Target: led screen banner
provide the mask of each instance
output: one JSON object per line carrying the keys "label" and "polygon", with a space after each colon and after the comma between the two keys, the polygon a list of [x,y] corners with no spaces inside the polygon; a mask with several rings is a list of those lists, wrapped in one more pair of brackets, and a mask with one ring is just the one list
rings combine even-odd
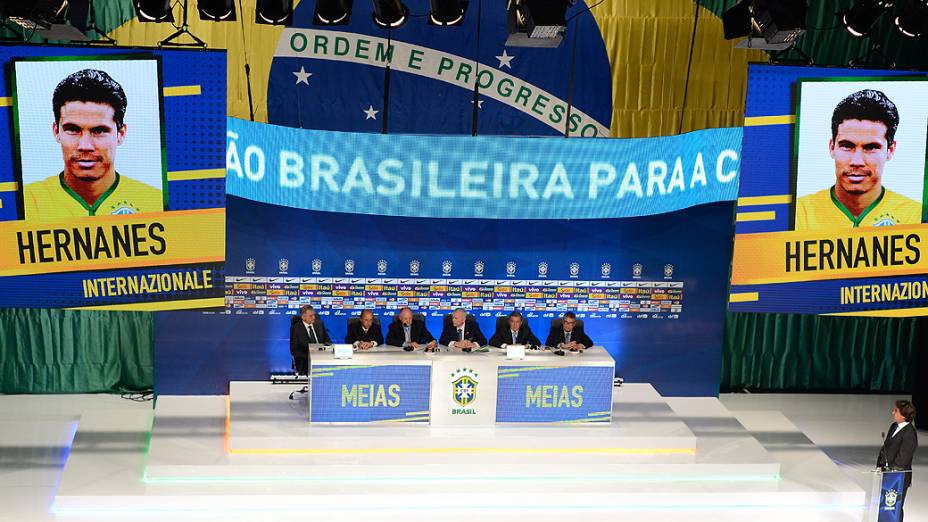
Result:
{"label": "led screen banner", "polygon": [[227,162],[229,194],[276,205],[322,211],[336,211],[388,216],[514,219],[595,219],[628,217],[664,213],[706,203],[734,200],[737,190],[741,130],[736,128],[710,129],[677,136],[646,139],[572,139],[412,136],[301,130],[229,118]]}
{"label": "led screen banner", "polygon": [[549,422],[572,423],[609,423],[611,419],[614,368],[610,367],[576,366],[555,367],[527,366],[500,366],[498,370],[496,422]]}
{"label": "led screen banner", "polygon": [[[721,336],[731,244],[732,202],[736,195],[739,129],[721,129],[652,140],[399,136],[291,129],[230,119],[227,143],[228,179],[228,228],[225,318],[201,321],[223,330],[214,337],[245,346],[263,346],[272,369],[290,369],[289,319],[304,303],[315,306],[335,343],[344,341],[348,319],[369,308],[380,319],[383,334],[402,306],[424,315],[428,330],[438,339],[445,316],[458,306],[469,310],[488,339],[494,332],[498,317],[519,309],[541,342],[546,342],[553,319],[573,310],[596,345],[603,345],[627,376],[658,383],[668,394],[705,395],[717,394]],[[162,327],[165,331],[188,328],[188,317],[171,313]],[[545,199],[546,187],[571,187],[573,198],[554,188]],[[613,180],[607,168],[589,173],[594,162],[614,168]],[[208,344],[213,330],[195,327]],[[590,179],[595,179],[596,200],[590,200]],[[483,386],[496,379],[482,372]],[[501,189],[493,193],[497,170]]]}
{"label": "led screen banner", "polygon": [[928,131],[928,75],[913,72],[759,65],[750,67],[731,281],[730,310],[747,311],[869,315],[924,315],[928,309],[928,228],[925,224],[926,158]]}
{"label": "led screen banner", "polygon": [[225,132],[226,58],[223,52],[203,52],[44,46],[2,46],[0,52],[5,78],[0,95],[0,111],[7,115],[0,130],[0,192],[0,307],[52,307],[145,310],[216,307],[222,305],[225,250],[225,176],[223,147]]}

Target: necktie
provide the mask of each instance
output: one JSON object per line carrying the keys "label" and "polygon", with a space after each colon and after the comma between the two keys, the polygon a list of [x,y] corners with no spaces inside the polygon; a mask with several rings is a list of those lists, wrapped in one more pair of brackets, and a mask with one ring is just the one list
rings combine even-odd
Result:
{"label": "necktie", "polygon": [[565,332],[565,341],[566,343],[570,343],[571,332]]}
{"label": "necktie", "polygon": [[310,340],[310,344],[314,344],[318,343],[318,341],[314,331],[313,325],[311,323],[308,327],[309,338]]}
{"label": "necktie", "polygon": [[512,344],[516,344],[517,342],[517,340],[518,332],[511,332],[512,336]]}
{"label": "necktie", "polygon": [[463,328],[459,328],[458,330],[459,336],[459,340],[462,341],[464,340],[464,330]]}
{"label": "necktie", "polygon": [[404,330],[405,342],[407,343],[411,342],[410,330],[410,326],[404,326]]}

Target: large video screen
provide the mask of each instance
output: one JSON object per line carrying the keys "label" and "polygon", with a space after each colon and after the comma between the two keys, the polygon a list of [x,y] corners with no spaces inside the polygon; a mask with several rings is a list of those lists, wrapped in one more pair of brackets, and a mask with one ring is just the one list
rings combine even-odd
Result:
{"label": "large video screen", "polygon": [[730,303],[731,311],[792,312],[822,314],[885,315],[921,315],[928,312],[928,251],[928,227],[925,223],[926,138],[928,134],[928,77],[924,73],[853,69],[752,65],[749,70]]}
{"label": "large video screen", "polygon": [[0,187],[0,307],[51,307],[147,310],[217,307],[223,304],[225,232],[225,138],[226,58],[222,52],[10,46],[0,47],[0,63],[4,64],[0,112],[8,113],[0,127]]}

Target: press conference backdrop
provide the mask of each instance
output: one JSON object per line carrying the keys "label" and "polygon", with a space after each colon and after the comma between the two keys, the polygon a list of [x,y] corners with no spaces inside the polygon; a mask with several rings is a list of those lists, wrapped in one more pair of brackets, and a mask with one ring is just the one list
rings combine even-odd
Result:
{"label": "press conference backdrop", "polygon": [[[224,152],[226,81],[226,53],[52,46],[16,46],[0,46],[5,81],[0,86],[0,107],[5,123],[0,124],[0,244],[7,246],[0,253],[0,307],[65,308],[101,308],[131,310],[157,310],[222,306],[225,250],[225,177]],[[113,183],[93,201],[86,201],[78,181],[105,175],[111,163],[116,171]],[[88,107],[103,111],[97,116]]]}
{"label": "press conference backdrop", "polygon": [[[585,321],[587,333],[617,358],[619,373],[630,379],[653,382],[664,392],[682,395],[717,394],[727,269],[730,250],[731,200],[735,197],[739,159],[740,129],[718,129],[649,140],[556,139],[389,136],[290,129],[230,119],[227,149],[229,228],[225,315],[159,314],[156,386],[159,393],[193,393],[211,374],[241,378],[264,378],[268,369],[289,370],[288,319],[303,304],[314,304],[336,341],[344,338],[347,318],[369,307],[382,318],[384,330],[402,305],[426,315],[427,326],[437,338],[444,316],[460,305],[475,315],[487,338],[494,332],[496,317],[518,308],[543,342],[552,318],[572,309]],[[185,350],[192,342],[203,350]]]}
{"label": "press conference backdrop", "polygon": [[754,65],[750,66],[742,151],[743,157],[731,280],[730,311],[743,311],[872,315],[925,315],[928,304],[928,227],[925,223],[926,134],[928,130],[928,76],[917,72]]}

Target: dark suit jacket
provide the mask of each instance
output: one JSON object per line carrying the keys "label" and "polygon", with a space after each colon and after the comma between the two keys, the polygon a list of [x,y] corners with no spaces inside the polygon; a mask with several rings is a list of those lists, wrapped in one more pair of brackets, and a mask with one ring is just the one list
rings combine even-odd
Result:
{"label": "dark suit jacket", "polygon": [[379,323],[372,323],[370,328],[365,334],[359,321],[349,325],[346,336],[345,341],[348,344],[352,344],[359,341],[373,341],[380,345],[384,344],[384,340]]}
{"label": "dark suit jacket", "polygon": [[[308,347],[310,340],[306,327],[301,318],[297,317],[291,321],[290,340],[290,347],[291,355],[294,357],[298,373],[305,373],[308,368],[308,362],[310,358]],[[318,338],[317,341],[321,344],[331,344],[330,338],[324,324],[321,319],[317,317],[313,324],[313,328]]]}
{"label": "dark suit jacket", "polygon": [[[916,429],[912,423],[906,424],[899,433],[893,436],[897,426],[894,422],[887,433],[883,446],[883,452],[878,458],[877,467],[881,467],[885,466],[890,469],[897,469],[911,471],[913,458],[918,445]],[[904,485],[907,489],[911,484],[912,478],[912,473],[906,473]]]}
{"label": "dark suit jacket", "polygon": [[[410,340],[421,344],[426,344],[434,340],[434,338],[425,325],[424,321],[418,320],[413,320],[411,325]],[[386,344],[394,346],[403,346],[405,339],[403,327],[401,321],[394,320],[388,328],[388,333],[386,339]]]}
{"label": "dark suit jacket", "polygon": [[[476,321],[465,321],[464,326],[464,336],[465,340],[470,340],[475,342],[482,347],[487,344],[487,340]],[[453,323],[448,322],[444,327],[439,339],[439,343],[446,346],[451,342],[459,340],[458,330],[453,325]]]}
{"label": "dark suit jacket", "polygon": [[[561,343],[565,342],[565,338],[563,326],[557,326],[551,328],[547,337],[545,344],[552,347],[556,346]],[[582,344],[584,347],[589,348],[594,344],[592,340],[585,333],[582,326],[575,325],[571,332],[571,340]]]}
{"label": "dark suit jacket", "polygon": [[[533,333],[527,323],[524,320],[517,336],[517,344],[526,344],[538,346],[542,344]],[[489,344],[496,347],[500,347],[504,344],[512,344],[511,332],[508,325],[496,331],[489,341]]]}

